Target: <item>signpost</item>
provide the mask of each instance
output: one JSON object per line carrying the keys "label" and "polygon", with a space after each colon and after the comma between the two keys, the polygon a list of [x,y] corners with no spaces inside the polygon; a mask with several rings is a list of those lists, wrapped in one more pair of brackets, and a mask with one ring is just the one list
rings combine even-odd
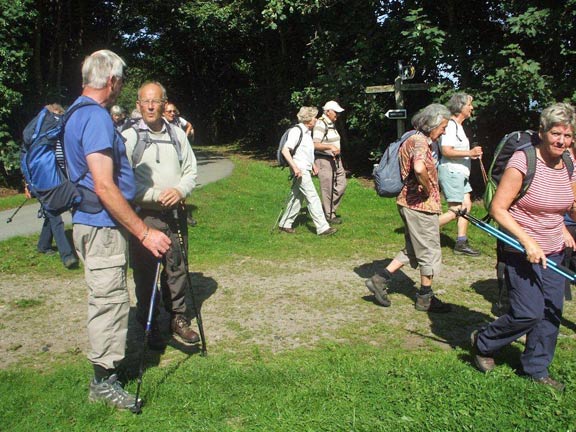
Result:
{"label": "signpost", "polygon": [[389,119],[394,119],[401,120],[406,119],[407,113],[405,109],[397,109],[393,110],[389,110],[385,113],[385,117]]}
{"label": "signpost", "polygon": [[395,98],[396,109],[389,110],[384,114],[387,118],[396,120],[397,126],[397,132],[398,138],[401,137],[405,130],[404,121],[407,117],[407,113],[405,109],[403,91],[418,91],[427,90],[430,86],[424,83],[405,83],[402,81],[411,79],[414,77],[415,71],[413,66],[404,67],[401,61],[398,61],[398,74],[393,85],[383,85],[366,87],[365,92],[369,94],[384,93],[389,93],[394,92]]}

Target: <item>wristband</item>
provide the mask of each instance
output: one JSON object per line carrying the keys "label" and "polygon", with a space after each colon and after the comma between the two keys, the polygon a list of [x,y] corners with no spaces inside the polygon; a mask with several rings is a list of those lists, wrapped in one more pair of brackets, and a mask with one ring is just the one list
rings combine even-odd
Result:
{"label": "wristband", "polygon": [[147,237],[149,233],[149,227],[147,226],[145,231],[141,239],[140,240],[141,243],[143,243]]}

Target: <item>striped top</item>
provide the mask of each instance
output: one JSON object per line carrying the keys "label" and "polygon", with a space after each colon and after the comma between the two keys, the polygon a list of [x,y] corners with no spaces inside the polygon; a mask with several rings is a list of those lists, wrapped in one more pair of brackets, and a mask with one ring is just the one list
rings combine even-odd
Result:
{"label": "striped top", "polygon": [[[568,211],[574,200],[570,179],[566,168],[554,169],[547,166],[544,162],[537,158],[535,175],[527,192],[522,198],[512,205],[509,211],[512,216],[528,235],[536,241],[546,255],[561,252],[564,248],[564,242],[562,232],[564,214]],[[527,169],[526,154],[520,150],[513,154],[508,163],[506,169],[515,168],[525,176]]]}
{"label": "striped top", "polygon": [[[314,127],[312,135],[314,141],[318,141],[324,144],[333,145],[339,149],[341,148],[340,141],[340,136],[336,128],[334,123],[324,114],[319,118]],[[316,153],[325,155],[329,156],[333,156],[331,151],[316,151]]]}

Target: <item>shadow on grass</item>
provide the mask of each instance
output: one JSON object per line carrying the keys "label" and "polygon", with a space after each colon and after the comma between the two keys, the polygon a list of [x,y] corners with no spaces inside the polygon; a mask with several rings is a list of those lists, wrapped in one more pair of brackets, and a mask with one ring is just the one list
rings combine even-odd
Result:
{"label": "shadow on grass", "polygon": [[[158,314],[155,318],[159,326],[161,335],[166,344],[163,350],[154,350],[146,348],[144,363],[144,370],[159,365],[162,355],[165,351],[165,347],[169,346],[186,354],[192,355],[201,353],[201,343],[191,344],[185,343],[173,336],[171,330],[171,316],[163,305],[162,296],[159,295]],[[145,334],[143,326],[137,321],[137,307],[130,307],[127,343],[126,358],[122,368],[124,377],[134,379],[138,376],[140,361],[143,354]],[[191,294],[194,295],[194,301],[201,315],[203,303],[216,292],[218,285],[214,278],[205,276],[202,272],[190,272],[193,291],[187,290],[186,300],[187,310],[187,316],[191,321],[193,327],[195,320],[197,325],[195,310]]]}

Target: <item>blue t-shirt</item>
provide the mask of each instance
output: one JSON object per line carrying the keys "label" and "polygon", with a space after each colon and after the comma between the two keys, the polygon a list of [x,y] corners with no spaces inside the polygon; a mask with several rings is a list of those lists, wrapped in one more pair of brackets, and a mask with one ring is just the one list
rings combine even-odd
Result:
{"label": "blue t-shirt", "polygon": [[[125,199],[129,201],[133,200],[136,190],[133,172],[126,155],[126,149],[121,135],[117,132],[110,115],[105,108],[95,104],[83,107],[74,112],[66,123],[64,139],[64,148],[68,172],[71,180],[93,191],[94,187],[92,175],[88,169],[86,158],[87,155],[112,149],[114,162],[114,182],[119,188]],[[113,227],[118,225],[106,209],[94,214],[75,210],[72,220],[75,223],[99,227]],[[90,98],[81,95],[72,105],[73,106],[81,102],[95,102]]]}

